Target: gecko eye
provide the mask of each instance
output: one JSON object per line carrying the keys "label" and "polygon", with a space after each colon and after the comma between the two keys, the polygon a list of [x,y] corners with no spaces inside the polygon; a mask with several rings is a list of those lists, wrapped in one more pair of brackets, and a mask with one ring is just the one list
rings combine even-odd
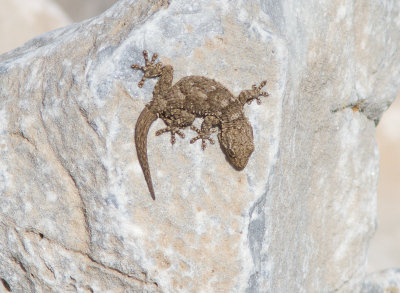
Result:
{"label": "gecko eye", "polygon": [[235,156],[235,154],[233,150],[229,148],[226,150],[229,156],[229,157],[234,158]]}

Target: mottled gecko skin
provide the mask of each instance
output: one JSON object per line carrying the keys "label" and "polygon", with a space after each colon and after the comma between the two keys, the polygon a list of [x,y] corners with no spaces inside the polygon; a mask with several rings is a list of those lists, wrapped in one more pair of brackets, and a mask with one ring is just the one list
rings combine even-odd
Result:
{"label": "mottled gecko skin", "polygon": [[[209,136],[219,128],[218,138],[220,145],[228,160],[237,170],[241,170],[245,167],[254,148],[252,127],[242,111],[245,103],[249,104],[254,100],[261,104],[260,96],[268,96],[268,92],[261,92],[267,81],[262,81],[259,86],[253,85],[251,90],[244,90],[236,97],[220,83],[212,79],[200,76],[191,76],[185,77],[173,85],[173,67],[169,65],[164,65],[160,62],[155,64],[158,54],[154,54],[150,62],[147,51],[143,51],[145,66],[133,64],[131,68],[142,70],[144,74],[138,86],[142,87],[146,79],[159,77],[153,91],[153,99],[145,107],[138,118],[135,129],[135,141],[138,159],[143,171],[151,196],[155,201],[155,196],[147,156],[147,136],[151,125],[157,118],[161,118],[167,126],[157,131],[156,136],[166,132],[171,132],[171,144],[175,143],[175,133],[184,138],[185,136],[181,129],[188,127],[197,132],[197,136],[191,139],[190,144],[200,139],[202,140],[202,150],[206,148],[206,139],[213,145],[215,141]],[[195,118],[204,118],[200,129],[196,128],[192,124]]]}

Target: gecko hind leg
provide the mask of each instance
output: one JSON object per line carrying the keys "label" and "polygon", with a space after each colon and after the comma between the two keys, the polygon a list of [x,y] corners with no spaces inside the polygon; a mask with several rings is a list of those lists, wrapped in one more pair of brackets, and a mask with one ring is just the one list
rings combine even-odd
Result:
{"label": "gecko hind leg", "polygon": [[158,136],[164,133],[169,132],[171,133],[171,138],[170,140],[171,144],[175,144],[176,141],[175,134],[178,134],[181,138],[185,138],[185,134],[181,131],[179,127],[167,126],[167,127],[157,130],[155,135]]}
{"label": "gecko hind leg", "polygon": [[169,132],[171,133],[171,144],[174,144],[176,141],[175,134],[178,134],[181,138],[185,138],[185,134],[180,130],[192,124],[195,118],[196,117],[192,114],[184,110],[180,109],[174,109],[169,111],[169,115],[166,117],[162,117],[162,119],[166,125],[167,127],[161,129],[157,131],[156,132],[156,136],[158,136],[164,133]]}

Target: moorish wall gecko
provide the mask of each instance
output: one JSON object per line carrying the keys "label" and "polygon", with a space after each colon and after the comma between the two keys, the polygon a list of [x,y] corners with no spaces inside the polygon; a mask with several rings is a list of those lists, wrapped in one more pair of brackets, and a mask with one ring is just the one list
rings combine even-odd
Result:
{"label": "moorish wall gecko", "polygon": [[[244,90],[236,97],[220,83],[212,79],[200,76],[186,76],[172,86],[173,76],[173,67],[169,65],[164,65],[160,62],[155,64],[158,54],[154,54],[150,62],[147,51],[143,51],[145,66],[134,64],[131,68],[142,70],[144,74],[138,86],[142,87],[146,79],[159,77],[153,91],[153,98],[145,107],[138,118],[135,129],[135,141],[138,159],[151,195],[154,201],[155,197],[147,156],[147,136],[151,125],[157,118],[161,118],[167,126],[157,131],[156,136],[166,132],[171,132],[171,144],[175,143],[175,133],[184,138],[184,133],[179,130],[189,126],[198,134],[189,141],[193,143],[198,140],[202,139],[202,150],[206,148],[206,139],[213,145],[215,141],[209,136],[216,131],[215,127],[219,127],[218,139],[227,159],[237,170],[241,170],[245,167],[254,148],[252,127],[242,111],[245,103],[250,104],[255,98],[258,104],[262,103],[259,96],[268,96],[268,92],[261,92],[267,81],[262,81],[259,86],[253,85],[251,90]],[[192,125],[195,118],[204,118],[200,130]]]}

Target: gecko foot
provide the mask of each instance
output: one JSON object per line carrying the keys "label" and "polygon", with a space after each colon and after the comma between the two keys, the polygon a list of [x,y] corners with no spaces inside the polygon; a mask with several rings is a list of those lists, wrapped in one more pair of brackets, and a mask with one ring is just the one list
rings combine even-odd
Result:
{"label": "gecko foot", "polygon": [[206,140],[209,140],[210,144],[215,144],[215,141],[209,136],[213,133],[216,132],[216,129],[212,129],[208,131],[204,131],[199,129],[194,126],[191,126],[190,128],[198,133],[198,135],[190,140],[191,145],[192,144],[198,140],[201,139],[202,141],[202,146],[201,144],[202,150],[205,150],[206,146]]}
{"label": "gecko foot", "polygon": [[154,63],[158,56],[157,53],[153,54],[151,61],[149,61],[148,56],[148,52],[144,49],[143,54],[145,61],[145,65],[143,66],[136,64],[131,65],[132,70],[133,69],[137,69],[142,70],[144,74],[141,80],[138,84],[138,87],[142,87],[146,79],[160,76],[163,65],[161,62],[154,64]]}
{"label": "gecko foot", "polygon": [[252,94],[250,99],[248,99],[247,103],[250,104],[253,100],[257,100],[257,104],[261,104],[261,100],[260,96],[268,97],[270,93],[262,91],[261,93],[261,89],[266,85],[267,81],[265,80],[263,81],[262,81],[258,87],[255,85],[252,86],[251,94]]}
{"label": "gecko foot", "polygon": [[176,127],[167,126],[166,128],[161,129],[157,131],[156,132],[156,136],[158,136],[162,134],[167,132],[171,132],[171,140],[170,138],[171,144],[175,144],[176,141],[175,134],[178,134],[181,138],[185,138],[185,134]]}

